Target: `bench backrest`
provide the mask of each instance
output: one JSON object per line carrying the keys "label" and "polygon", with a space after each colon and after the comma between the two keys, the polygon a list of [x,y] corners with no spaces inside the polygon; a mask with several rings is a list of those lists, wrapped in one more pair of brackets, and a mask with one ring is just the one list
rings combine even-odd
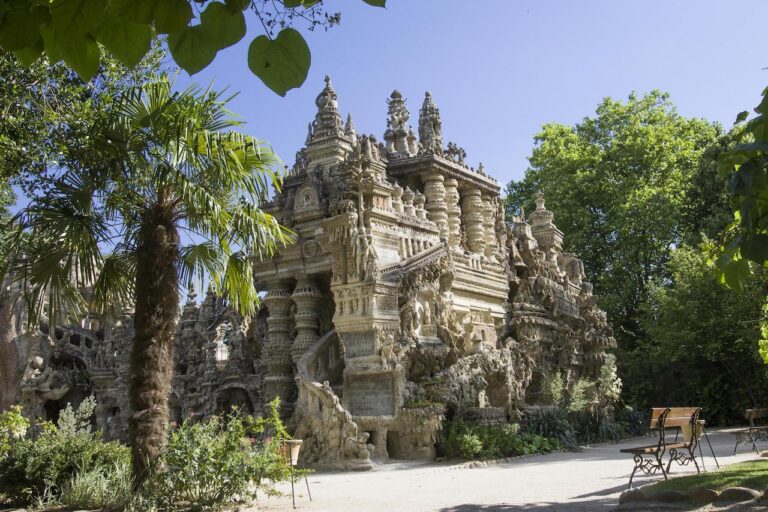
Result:
{"label": "bench backrest", "polygon": [[760,419],[768,417],[768,408],[756,408],[752,409],[747,409],[745,413],[745,418],[750,419]]}
{"label": "bench backrest", "polygon": [[701,412],[701,408],[695,407],[672,407],[666,416],[664,423],[664,428],[676,427],[680,427],[688,425],[693,426],[697,424]]}
{"label": "bench backrest", "polygon": [[667,407],[660,408],[651,408],[650,429],[653,430],[657,429],[662,425],[663,421],[670,409]]}

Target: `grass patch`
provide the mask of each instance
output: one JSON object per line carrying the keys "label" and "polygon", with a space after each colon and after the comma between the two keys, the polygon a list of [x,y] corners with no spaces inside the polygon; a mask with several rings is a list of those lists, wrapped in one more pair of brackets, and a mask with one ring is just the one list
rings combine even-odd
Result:
{"label": "grass patch", "polygon": [[678,491],[686,491],[699,487],[711,488],[718,491],[728,487],[745,487],[761,491],[768,487],[768,460],[760,460],[733,464],[715,471],[703,472],[699,475],[692,475],[680,477],[674,477],[643,488],[644,492],[648,495],[658,492],[671,490]]}

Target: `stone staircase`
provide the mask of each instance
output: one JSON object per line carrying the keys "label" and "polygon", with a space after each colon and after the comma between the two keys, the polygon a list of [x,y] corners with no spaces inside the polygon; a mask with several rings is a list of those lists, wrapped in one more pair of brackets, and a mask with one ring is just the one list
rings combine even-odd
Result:
{"label": "stone staircase", "polygon": [[329,354],[338,353],[333,346],[339,342],[336,331],[332,330],[315,342],[302,356],[297,362],[297,370],[296,381],[299,393],[294,415],[295,437],[304,440],[301,453],[301,462],[306,465],[326,469],[363,470],[373,469],[373,464],[368,446],[368,434],[360,430],[350,414],[342,405],[339,397],[334,391],[328,380],[321,382],[317,379],[328,375],[333,366],[342,363],[338,360],[331,362]]}

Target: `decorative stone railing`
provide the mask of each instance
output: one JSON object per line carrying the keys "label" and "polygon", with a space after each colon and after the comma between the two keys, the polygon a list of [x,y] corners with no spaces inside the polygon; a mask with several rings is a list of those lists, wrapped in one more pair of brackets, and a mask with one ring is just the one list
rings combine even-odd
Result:
{"label": "decorative stone railing", "polygon": [[368,434],[361,431],[348,411],[342,406],[339,398],[327,382],[321,383],[316,380],[316,370],[321,354],[327,354],[332,345],[338,338],[336,331],[332,329],[311,346],[297,362],[297,374],[296,378],[299,394],[294,417],[296,428],[295,437],[304,440],[301,454],[302,464],[320,467],[332,469],[359,470],[373,469],[373,464],[368,447]]}
{"label": "decorative stone railing", "polygon": [[381,275],[386,279],[399,276],[411,270],[431,263],[442,257],[449,255],[448,242],[441,242],[407,259],[380,269]]}

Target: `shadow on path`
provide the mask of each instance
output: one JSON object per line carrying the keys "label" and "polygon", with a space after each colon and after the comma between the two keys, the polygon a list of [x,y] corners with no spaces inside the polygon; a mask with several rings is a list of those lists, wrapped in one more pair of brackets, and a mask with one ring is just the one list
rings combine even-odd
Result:
{"label": "shadow on path", "polygon": [[439,512],[520,512],[524,511],[531,512],[566,512],[609,511],[615,509],[616,505],[616,500],[592,500],[591,501],[560,503],[552,503],[548,502],[527,504],[520,505],[506,504],[487,505],[465,504],[439,509]]}

